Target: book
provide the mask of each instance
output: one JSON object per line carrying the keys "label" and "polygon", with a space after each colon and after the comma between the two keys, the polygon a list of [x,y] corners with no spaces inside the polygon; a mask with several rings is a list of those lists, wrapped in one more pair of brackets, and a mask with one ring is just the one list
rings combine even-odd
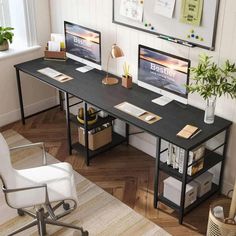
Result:
{"label": "book", "polygon": [[[190,166],[189,166],[187,171],[188,175],[192,176],[193,175],[202,169],[204,164],[204,159],[201,159],[203,156],[205,152],[205,147],[203,144],[195,149],[189,152],[189,156],[188,165],[192,164],[193,162],[197,161],[196,163]],[[180,148],[179,153],[179,173],[183,174],[183,167],[184,163],[185,151],[184,149]]]}
{"label": "book", "polygon": [[168,146],[168,150],[167,161],[167,165],[171,165],[172,163],[172,143],[169,143]]}
{"label": "book", "polygon": [[183,138],[188,139],[192,137],[194,137],[192,136],[196,134],[201,130],[198,127],[190,125],[186,125],[184,128],[177,133],[177,136]]}

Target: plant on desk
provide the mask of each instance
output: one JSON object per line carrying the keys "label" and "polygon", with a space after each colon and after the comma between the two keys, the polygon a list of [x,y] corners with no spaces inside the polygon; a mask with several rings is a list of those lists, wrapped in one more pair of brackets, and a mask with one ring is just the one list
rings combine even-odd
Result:
{"label": "plant on desk", "polygon": [[223,95],[228,95],[232,98],[236,98],[236,68],[235,63],[231,63],[227,59],[222,66],[218,66],[216,63],[212,62],[212,57],[205,55],[200,55],[199,62],[197,66],[190,69],[192,74],[192,78],[194,82],[187,86],[187,88],[190,93],[197,92],[206,100],[206,104],[204,120],[205,123],[210,124],[214,123],[214,119],[216,100],[217,97],[221,97]]}
{"label": "plant on desk", "polygon": [[123,69],[124,73],[122,77],[122,86],[126,88],[131,88],[132,86],[132,77],[130,73],[130,66],[125,62],[123,66]]}
{"label": "plant on desk", "polygon": [[0,26],[0,51],[4,51],[9,49],[9,42],[12,43],[13,37],[14,35],[12,31],[13,30],[15,29],[11,27],[4,27]]}

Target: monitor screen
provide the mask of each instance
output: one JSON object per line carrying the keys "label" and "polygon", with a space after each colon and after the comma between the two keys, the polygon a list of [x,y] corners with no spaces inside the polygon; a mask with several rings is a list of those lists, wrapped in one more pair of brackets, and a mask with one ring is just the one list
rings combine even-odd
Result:
{"label": "monitor screen", "polygon": [[68,22],[65,21],[64,24],[65,36],[66,50],[68,57],[77,60],[85,64],[87,64],[86,61],[91,62],[96,64],[101,65],[101,36],[100,32],[91,29],[75,24]]}
{"label": "monitor screen", "polygon": [[165,96],[170,96],[173,94],[187,99],[187,90],[185,85],[189,83],[189,74],[190,60],[183,58],[163,52],[141,45],[139,45],[139,62],[138,79],[138,83],[149,89],[153,91],[161,94]]}

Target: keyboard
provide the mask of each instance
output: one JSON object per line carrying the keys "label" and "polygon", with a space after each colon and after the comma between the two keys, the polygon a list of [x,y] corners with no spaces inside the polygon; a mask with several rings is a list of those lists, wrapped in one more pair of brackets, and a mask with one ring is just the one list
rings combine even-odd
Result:
{"label": "keyboard", "polygon": [[144,114],[145,112],[146,114],[146,111],[134,105],[127,102],[122,103],[120,106],[119,104],[119,109],[133,116],[138,117]]}

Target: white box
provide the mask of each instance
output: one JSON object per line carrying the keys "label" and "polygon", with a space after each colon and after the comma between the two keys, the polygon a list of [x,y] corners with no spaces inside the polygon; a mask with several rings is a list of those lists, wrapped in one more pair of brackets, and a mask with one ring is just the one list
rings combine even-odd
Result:
{"label": "white box", "polygon": [[[181,196],[182,182],[172,177],[169,177],[163,181],[164,183],[164,191],[163,196],[177,205],[180,206]],[[186,185],[185,204],[185,208],[192,204],[192,203],[196,201],[197,197],[197,189],[198,185],[194,182],[192,182]]]}
{"label": "white box", "polygon": [[212,184],[213,174],[209,172],[205,172],[194,180],[198,185],[198,189],[197,194],[198,197],[202,197],[203,195],[211,190],[212,186]]}

